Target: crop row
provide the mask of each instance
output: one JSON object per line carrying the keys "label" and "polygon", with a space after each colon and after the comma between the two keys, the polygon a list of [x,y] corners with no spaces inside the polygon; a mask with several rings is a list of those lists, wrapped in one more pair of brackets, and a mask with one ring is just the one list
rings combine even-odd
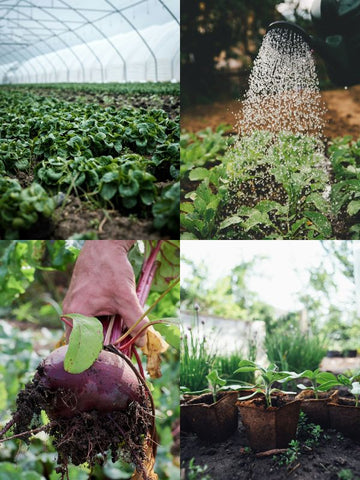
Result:
{"label": "crop row", "polygon": [[[104,84],[84,83],[74,83],[38,84],[14,85],[11,87],[13,90],[26,91],[30,88],[47,90],[52,91],[66,91],[84,93],[94,93],[92,94],[102,93],[128,95],[141,94],[174,95],[177,96],[180,94],[180,83],[160,82],[157,83],[147,82],[145,83],[108,83]],[[5,89],[8,87],[0,87]]]}

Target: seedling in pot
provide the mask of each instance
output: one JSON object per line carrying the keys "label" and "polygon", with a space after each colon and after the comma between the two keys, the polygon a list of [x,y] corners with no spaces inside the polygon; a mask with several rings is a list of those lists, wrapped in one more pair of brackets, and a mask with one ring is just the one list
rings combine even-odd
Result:
{"label": "seedling in pot", "polygon": [[358,382],[360,379],[360,370],[353,375],[354,376],[349,377],[345,375],[341,374],[337,376],[338,381],[339,383],[337,384],[340,384],[349,388],[352,387],[353,382]]}
{"label": "seedling in pot", "polygon": [[350,389],[350,393],[352,393],[355,397],[355,406],[358,407],[359,407],[360,386],[360,382],[353,382],[352,384],[352,388]]}
{"label": "seedling in pot", "polygon": [[303,378],[307,378],[311,381],[312,385],[310,386],[306,386],[303,384],[298,384],[297,387],[302,390],[309,390],[313,391],[316,399],[320,398],[319,397],[319,392],[324,392],[328,391],[338,385],[340,384],[335,375],[329,372],[320,372],[319,369],[313,370],[315,371],[306,370],[297,377]]}
{"label": "seedling in pot", "polygon": [[296,392],[282,390],[273,386],[276,383],[284,383],[299,377],[295,372],[283,371],[279,371],[277,366],[275,364],[271,364],[268,368],[264,368],[251,361],[243,360],[239,364],[239,368],[233,373],[246,372],[254,372],[259,371],[260,375],[259,382],[253,385],[254,391],[251,395],[245,397],[241,397],[241,401],[249,399],[255,396],[256,394],[261,393],[265,396],[266,406],[267,408],[272,406],[272,402],[271,397],[274,392],[278,391],[287,394],[295,394]]}
{"label": "seedling in pot", "polygon": [[217,400],[217,395],[218,389],[226,385],[226,380],[223,379],[219,377],[217,370],[213,370],[209,372],[209,373],[206,377],[209,383],[209,388],[212,393],[214,402],[214,404]]}

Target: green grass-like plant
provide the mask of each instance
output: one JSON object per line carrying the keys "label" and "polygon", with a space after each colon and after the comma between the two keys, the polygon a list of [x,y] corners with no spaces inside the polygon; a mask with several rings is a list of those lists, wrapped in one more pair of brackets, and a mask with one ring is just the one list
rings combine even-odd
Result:
{"label": "green grass-like plant", "polygon": [[265,341],[265,346],[269,360],[273,363],[277,365],[280,370],[288,370],[300,372],[306,370],[316,370],[319,366],[321,361],[326,353],[326,348],[323,340],[318,336],[310,336],[301,334],[297,329],[292,332],[287,334],[277,335],[267,335]]}
{"label": "green grass-like plant", "polygon": [[207,342],[205,336],[201,337],[194,335],[193,329],[189,329],[187,332],[182,334],[181,355],[180,385],[190,391],[195,392],[207,389],[208,385],[208,381],[206,377],[214,364],[215,354]]}

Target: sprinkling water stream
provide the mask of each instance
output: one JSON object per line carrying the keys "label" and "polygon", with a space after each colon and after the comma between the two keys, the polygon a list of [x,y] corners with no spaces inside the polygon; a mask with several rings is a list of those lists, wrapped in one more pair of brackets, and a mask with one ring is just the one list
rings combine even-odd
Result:
{"label": "sprinkling water stream", "polygon": [[326,158],[323,137],[325,107],[320,94],[315,64],[310,48],[303,35],[295,30],[286,28],[272,28],[265,36],[249,80],[249,89],[244,98],[241,111],[237,118],[238,137],[228,152],[226,162],[228,193],[218,220],[228,236],[227,228],[231,228],[230,238],[329,238],[331,234],[329,195],[330,189],[329,162]]}
{"label": "sprinkling water stream", "polygon": [[282,132],[300,133],[314,137],[321,142],[323,133],[325,109],[321,99],[314,60],[309,46],[299,33],[290,29],[276,28],[269,31],[265,36],[252,70],[249,81],[249,89],[243,102],[242,112],[238,116],[238,127],[240,136],[251,135],[254,131],[265,130],[275,133]]}

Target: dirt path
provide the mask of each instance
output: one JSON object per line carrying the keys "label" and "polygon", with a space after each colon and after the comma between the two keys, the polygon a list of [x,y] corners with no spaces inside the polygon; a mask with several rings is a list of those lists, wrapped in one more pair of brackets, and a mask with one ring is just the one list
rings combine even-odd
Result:
{"label": "dirt path", "polygon": [[[351,135],[355,138],[360,138],[360,86],[354,86],[346,90],[342,89],[331,90],[322,92],[322,96],[327,106],[328,110],[326,117],[325,136],[329,138],[334,138],[338,136]],[[209,126],[214,129],[222,123],[235,125],[234,114],[238,112],[241,107],[241,103],[237,100],[233,100],[225,102],[218,102],[208,105],[199,105],[184,109],[181,114],[181,127],[189,131],[197,131],[205,128]]]}

